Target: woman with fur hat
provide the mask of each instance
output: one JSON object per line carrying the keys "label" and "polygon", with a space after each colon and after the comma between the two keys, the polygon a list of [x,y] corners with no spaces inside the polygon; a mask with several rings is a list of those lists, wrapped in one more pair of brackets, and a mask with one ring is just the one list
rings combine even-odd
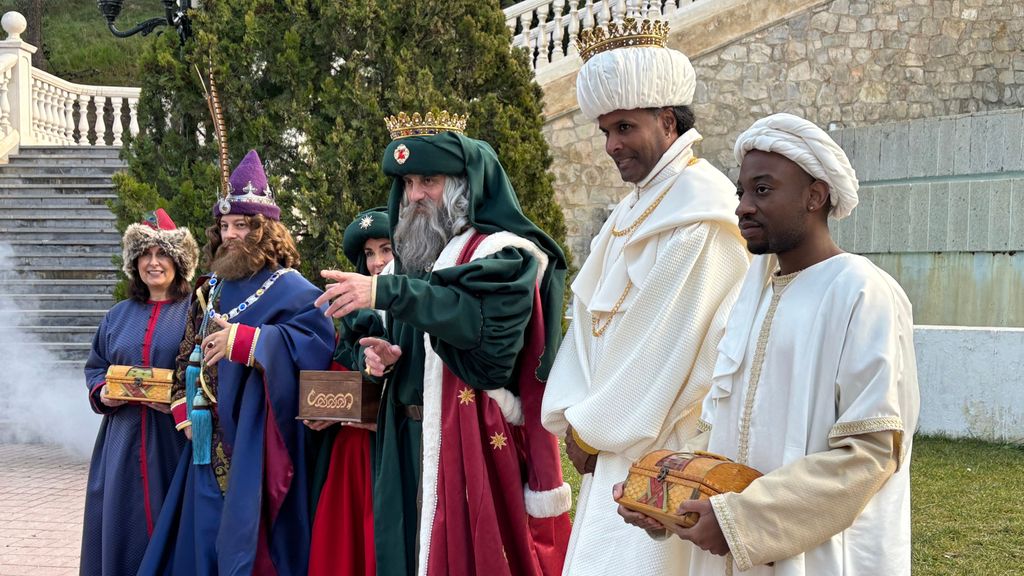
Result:
{"label": "woman with fur hat", "polygon": [[129,298],[110,308],[95,334],[85,373],[92,410],[104,415],[93,453],[87,487],[80,570],[80,575],[135,574],[140,564],[185,441],[177,432],[168,406],[150,403],[129,403],[105,397],[106,373],[111,365],[140,366],[174,369],[185,326],[192,277],[198,260],[198,246],[187,228],[178,228],[161,208],[140,223],[130,225],[123,236],[123,269],[129,280]]}
{"label": "woman with fur hat", "polygon": [[[373,532],[371,467],[371,450],[375,434],[364,425],[350,424],[335,425],[330,421],[306,421],[311,430],[312,488],[310,495],[313,516],[309,576],[326,576],[334,574],[353,576],[373,576],[376,572]],[[345,230],[343,241],[344,253],[358,273],[365,275],[388,274],[394,257],[391,246],[389,217],[385,206],[360,212]],[[366,367],[359,340],[365,337],[387,338],[382,312],[362,308],[340,319],[338,327],[338,340],[334,356],[336,370],[361,371]]]}

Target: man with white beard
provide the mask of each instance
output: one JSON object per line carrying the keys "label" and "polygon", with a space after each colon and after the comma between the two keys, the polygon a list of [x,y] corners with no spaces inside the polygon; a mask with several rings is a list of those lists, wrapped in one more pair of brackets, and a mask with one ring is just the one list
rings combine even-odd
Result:
{"label": "man with white beard", "polygon": [[388,376],[378,426],[375,460],[374,512],[377,571],[384,575],[426,574],[455,576],[477,574],[553,575],[561,571],[569,529],[570,489],[562,480],[557,439],[541,427],[539,414],[547,373],[558,345],[566,263],[559,246],[522,213],[510,182],[489,144],[462,136],[466,118],[446,113],[392,117],[387,120],[393,140],[384,154],[383,169],[393,180],[389,208],[396,258],[396,274],[370,277],[325,270],[322,274],[333,281],[319,302],[333,301],[326,313],[339,317],[361,307],[387,311],[391,343],[374,337],[361,340],[368,373]]}

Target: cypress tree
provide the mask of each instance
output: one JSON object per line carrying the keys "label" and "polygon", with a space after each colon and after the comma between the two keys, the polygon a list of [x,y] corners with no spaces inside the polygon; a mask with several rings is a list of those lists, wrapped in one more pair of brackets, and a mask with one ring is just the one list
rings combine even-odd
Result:
{"label": "cypress tree", "polygon": [[173,34],[164,34],[146,50],[139,119],[142,132],[124,149],[130,171],[117,180],[119,198],[114,205],[122,229],[156,203],[166,206],[179,224],[189,225],[200,241],[219,187],[208,117],[194,65],[205,71],[212,64],[225,114],[230,157],[236,163],[249,148],[256,148],[264,161],[286,223],[298,239],[305,275],[316,280],[319,269],[348,267],[341,250],[343,230],[361,208],[385,204],[390,183],[380,170],[381,155],[389,140],[383,120],[387,114],[445,109],[471,115],[466,134],[487,141],[495,148],[528,216],[565,246],[564,217],[554,198],[548,148],[542,136],[541,95],[523,50],[510,50],[510,36],[498,3],[475,0],[410,0],[400,3],[383,0],[206,0],[193,21],[194,38],[182,48]]}

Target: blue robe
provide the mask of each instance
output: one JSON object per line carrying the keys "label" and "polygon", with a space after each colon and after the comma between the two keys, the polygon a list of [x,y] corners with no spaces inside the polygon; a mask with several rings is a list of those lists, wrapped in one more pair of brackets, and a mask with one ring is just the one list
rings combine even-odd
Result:
{"label": "blue robe", "polygon": [[80,569],[82,575],[134,574],[140,564],[184,444],[184,436],[176,431],[171,416],[141,405],[130,404],[111,409],[101,403],[99,396],[109,365],[146,365],[173,370],[185,326],[189,300],[144,303],[128,300],[118,303],[106,314],[95,335],[84,373],[93,410],[104,415],[93,452],[87,486]]}
{"label": "blue robe", "polygon": [[[210,374],[217,401],[211,465],[192,465],[191,442],[183,455],[169,491],[168,504],[161,515],[139,574],[221,575],[252,574],[301,575],[307,570],[310,532],[305,447],[306,427],[297,419],[299,370],[324,370],[329,367],[334,346],[334,324],[312,303],[322,293],[296,272],[282,275],[261,297],[230,321],[261,328],[252,368],[223,359]],[[273,272],[266,268],[248,280],[225,281],[216,310],[225,314],[254,293]],[[179,356],[180,373],[195,342],[186,337]],[[194,326],[202,319],[197,305],[190,311],[189,320]]]}

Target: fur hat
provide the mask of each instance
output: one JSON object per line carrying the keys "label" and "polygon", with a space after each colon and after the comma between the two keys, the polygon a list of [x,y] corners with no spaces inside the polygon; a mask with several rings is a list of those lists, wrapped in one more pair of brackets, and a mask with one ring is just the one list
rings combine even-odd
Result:
{"label": "fur hat", "polygon": [[199,251],[196,243],[188,228],[177,228],[173,221],[162,208],[147,214],[145,219],[140,223],[129,225],[122,239],[123,272],[130,277],[138,274],[136,263],[138,257],[154,246],[158,246],[173,260],[177,273],[190,282],[194,275],[198,261]]}

